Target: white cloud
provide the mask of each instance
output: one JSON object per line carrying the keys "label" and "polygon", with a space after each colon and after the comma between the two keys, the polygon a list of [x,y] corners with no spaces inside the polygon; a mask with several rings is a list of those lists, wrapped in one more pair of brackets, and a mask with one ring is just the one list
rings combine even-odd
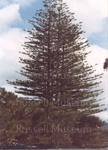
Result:
{"label": "white cloud", "polygon": [[106,58],[107,56],[108,58],[108,53],[107,49],[102,48],[97,45],[91,45],[87,50],[92,52],[87,56],[87,58],[88,62],[92,65],[94,66],[95,64],[99,64],[95,67],[96,69],[96,73],[104,73],[105,71],[103,69],[103,64]]}
{"label": "white cloud", "polygon": [[[99,87],[100,89],[104,89],[102,90],[105,92],[98,96],[100,97],[98,97],[99,99],[102,98],[103,100],[102,99],[101,104],[105,104],[104,108],[107,108],[107,111],[103,111],[103,112],[97,114],[97,116],[101,117],[104,120],[108,120],[108,71],[106,71],[103,69],[103,65],[105,61],[105,60],[108,56],[108,53],[107,49],[102,48],[96,45],[91,45],[91,47],[86,50],[91,51],[91,53],[87,56],[87,60],[90,66],[91,64],[95,70],[96,68],[95,74],[99,74],[103,73],[102,79],[99,80],[102,81],[102,82]],[[94,65],[97,64],[96,66]],[[104,97],[105,99],[103,99]]]}
{"label": "white cloud", "polygon": [[[22,49],[21,44],[23,44],[25,39],[26,34],[22,29],[13,27],[12,29],[11,25],[12,25],[16,22],[21,20],[21,17],[19,11],[19,4],[9,4],[9,5],[1,9],[0,10],[0,86],[7,87],[9,87],[10,86],[7,86],[7,82],[6,81],[7,79],[11,79],[20,78],[20,75],[16,74],[15,71],[18,71],[20,69],[21,65],[19,63],[19,51],[23,50]],[[12,89],[11,86],[10,87]]]}
{"label": "white cloud", "polygon": [[[105,101],[106,101],[106,103],[108,103],[107,99],[108,95],[107,92],[108,94],[107,90],[108,92],[108,83],[107,85],[108,77],[108,71],[106,71],[103,69],[103,65],[105,61],[105,60],[108,56],[108,52],[107,49],[102,48],[96,45],[91,45],[91,47],[86,50],[91,51],[90,55],[89,53],[87,57],[88,58],[86,58],[90,66],[91,64],[95,70],[96,70],[94,74],[101,74],[103,73],[102,79],[102,83],[100,88],[103,88],[104,90],[104,96],[106,99]],[[96,66],[94,65],[97,64]]]}
{"label": "white cloud", "polygon": [[13,60],[17,61],[19,61],[15,59],[18,57],[18,52],[21,47],[21,44],[23,44],[25,38],[24,38],[26,34],[25,33],[25,32],[18,28],[12,28],[14,29],[10,29],[1,36],[0,37],[0,42],[1,48],[0,48],[2,52],[2,57],[5,56],[9,59],[10,57],[10,60],[15,61]]}
{"label": "white cloud", "polygon": [[7,79],[10,80],[15,80],[15,78],[20,78],[20,75],[15,73],[15,71],[19,71],[21,66],[21,64],[19,62],[19,56],[20,56],[22,55],[18,52],[22,50],[21,44],[23,44],[25,40],[26,33],[22,31],[23,30],[16,28],[12,28],[14,29],[9,29],[9,31],[8,31],[2,36],[0,36],[0,80],[1,78],[0,82],[0,86],[2,86],[6,85],[6,81]]}
{"label": "white cloud", "polygon": [[72,0],[74,1],[70,0],[64,0],[68,5],[72,13],[73,11],[75,14],[76,19],[78,19],[78,21],[82,21],[83,23],[83,30],[84,30],[88,33],[85,35],[90,36],[92,33],[101,31],[103,27],[103,22],[102,22],[104,18],[108,17],[108,11],[107,13],[108,6],[107,8],[108,4],[108,1],[106,0]]}
{"label": "white cloud", "polygon": [[100,117],[102,120],[107,121],[108,121],[108,112],[107,111],[103,111],[103,112],[97,114],[96,116]]}
{"label": "white cloud", "polygon": [[19,5],[17,4],[12,4],[10,5],[5,7],[1,9],[0,10],[0,32],[4,32],[2,31],[5,30],[9,27],[10,27],[11,24],[16,21],[20,21],[21,19],[21,17],[19,13]]}

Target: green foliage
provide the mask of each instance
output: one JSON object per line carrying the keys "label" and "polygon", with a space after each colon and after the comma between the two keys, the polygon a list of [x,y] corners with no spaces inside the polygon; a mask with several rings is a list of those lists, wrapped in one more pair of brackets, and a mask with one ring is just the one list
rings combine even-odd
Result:
{"label": "green foliage", "polygon": [[[3,90],[1,87],[1,95],[3,95],[1,99],[0,100],[0,107],[4,101],[4,105],[2,105],[1,110],[2,113],[0,115],[1,122],[0,127],[0,142],[3,143],[9,147],[9,145],[13,145],[14,148],[15,146],[15,142],[17,145],[16,149],[21,144],[25,145],[25,148],[27,148],[27,145],[34,145],[40,148],[82,148],[86,147],[91,148],[97,148],[104,147],[106,143],[107,139],[106,131],[101,127],[105,124],[100,119],[94,116],[88,116],[80,112],[72,111],[71,112],[68,108],[67,111],[60,106],[56,106],[52,105],[52,102],[50,105],[46,105],[47,103],[43,100],[39,102],[34,100],[30,100],[26,98],[19,98],[12,93],[10,92],[6,92],[4,88]],[[24,146],[21,147],[24,148]]]}

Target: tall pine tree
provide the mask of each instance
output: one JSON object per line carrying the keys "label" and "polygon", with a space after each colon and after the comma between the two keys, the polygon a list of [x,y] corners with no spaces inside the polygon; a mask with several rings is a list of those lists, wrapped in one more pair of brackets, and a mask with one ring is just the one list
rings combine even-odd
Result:
{"label": "tall pine tree", "polygon": [[90,53],[85,50],[89,46],[88,41],[81,37],[84,32],[81,28],[81,22],[77,24],[74,17],[74,13],[70,12],[66,4],[61,1],[63,0],[43,0],[43,9],[37,11],[33,19],[29,21],[32,24],[33,28],[32,30],[28,31],[29,35],[28,40],[24,45],[24,50],[23,54],[28,56],[28,58],[20,58],[20,62],[25,65],[20,72],[20,74],[26,77],[26,80],[21,80],[17,79],[16,81],[7,81],[11,84],[17,86],[16,92],[24,95],[33,96],[38,98],[38,100],[44,99],[48,101],[48,103],[52,103],[57,106],[63,106],[62,109],[65,108],[68,110],[78,110],[85,113],[89,114],[93,114],[102,111],[102,110],[98,102],[97,96],[103,92],[98,87],[100,82],[96,81],[102,76],[100,75],[94,75],[93,67],[88,65],[86,61],[86,56]]}

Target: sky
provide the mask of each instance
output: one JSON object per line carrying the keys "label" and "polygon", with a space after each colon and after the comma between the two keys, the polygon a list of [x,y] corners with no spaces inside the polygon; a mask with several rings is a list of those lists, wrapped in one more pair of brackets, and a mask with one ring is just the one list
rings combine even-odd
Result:
{"label": "sky", "polygon": [[[29,19],[32,19],[37,9],[43,8],[42,7],[42,0],[0,0],[0,87],[4,87],[8,91],[14,91],[14,89],[12,85],[7,84],[6,80],[9,80],[22,79],[22,76],[15,72],[20,70],[22,64],[19,63],[19,57],[21,57],[21,54],[18,52],[23,50],[23,47],[21,46],[24,42],[27,35],[27,33],[23,30],[25,29],[29,29],[32,27],[31,26],[28,22]],[[96,69],[96,73],[103,73],[102,82],[99,87],[104,89],[104,93],[99,97],[106,98],[101,102],[105,104],[106,108],[108,108],[108,71],[104,71],[103,68],[103,64],[105,60],[106,57],[108,57],[108,1],[106,0],[64,0],[64,2],[66,2],[69,7],[70,11],[75,13],[75,17],[78,21],[79,22],[83,22],[82,27],[82,29],[87,32],[83,35],[83,36],[88,39],[90,46],[90,48],[86,49],[91,51],[92,52],[88,55],[87,60],[90,65],[98,64],[98,66],[94,67]],[[100,115],[102,119],[107,120],[108,118],[108,110],[101,113],[98,114]]]}

